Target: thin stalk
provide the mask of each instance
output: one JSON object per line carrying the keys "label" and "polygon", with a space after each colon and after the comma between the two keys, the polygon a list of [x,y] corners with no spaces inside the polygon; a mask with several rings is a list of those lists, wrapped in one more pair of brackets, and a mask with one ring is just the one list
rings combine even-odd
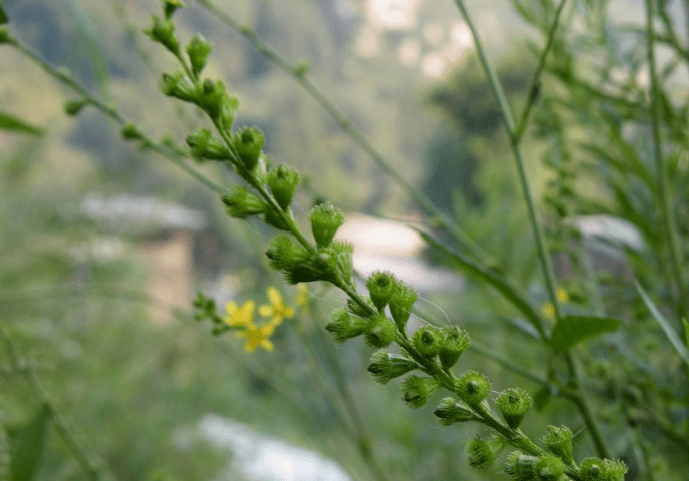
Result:
{"label": "thin stalk", "polygon": [[[99,99],[92,95],[66,72],[52,66],[29,49],[17,39],[12,37],[7,40],[15,49],[42,67],[46,72],[77,93],[108,117],[123,126],[128,122],[117,110],[113,105],[107,105]],[[220,194],[224,193],[226,189],[183,161],[179,150],[156,141],[142,133],[141,140],[145,146],[160,154],[200,182]]]}
{"label": "thin stalk", "polygon": [[[542,228],[537,213],[518,139],[515,135],[515,126],[510,108],[501,85],[494,70],[489,62],[481,40],[471,18],[468,13],[463,0],[454,0],[471,31],[479,58],[503,117],[510,141],[510,145],[516,162],[518,174],[524,196],[527,203],[530,220],[536,241],[539,258],[544,274],[547,290],[554,309],[555,319],[559,320],[562,316],[560,304],[557,298],[554,272],[551,259],[547,251]],[[585,421],[598,452],[601,457],[609,457],[609,453],[593,413],[581,388],[581,375],[570,352],[565,355],[573,385],[579,396],[577,405]]]}
{"label": "thin stalk", "polygon": [[[529,95],[537,88],[540,81],[540,77],[545,67],[547,57],[553,45],[556,31],[561,17],[562,12],[567,0],[561,0],[561,1],[555,13],[555,17],[548,31],[546,45],[539,57],[539,61],[531,82],[529,91]],[[528,123],[530,113],[535,102],[527,98],[527,102],[522,113],[520,121],[516,129],[515,136],[518,142],[521,139]]]}
{"label": "thin stalk", "polygon": [[[647,53],[649,65],[651,85],[650,96],[650,112],[653,141],[653,149],[656,165],[658,185],[658,194],[662,212],[664,228],[668,250],[670,255],[671,269],[678,298],[677,301],[678,315],[680,319],[686,315],[686,290],[684,280],[682,254],[675,216],[673,212],[671,195],[668,188],[667,169],[662,151],[659,112],[659,88],[656,70],[653,28],[655,5],[654,0],[646,0]],[[685,339],[689,333],[685,332]]]}
{"label": "thin stalk", "polygon": [[57,432],[63,440],[85,474],[90,480],[97,481],[101,479],[100,470],[92,464],[81,445],[80,445],[61,412],[47,394],[41,385],[30,363],[23,362],[13,341],[5,331],[0,323],[0,337],[14,369],[23,375],[38,399],[48,407],[55,427]]}
{"label": "thin stalk", "polygon": [[458,224],[434,205],[425,195],[404,179],[391,164],[352,124],[337,108],[305,75],[298,66],[293,66],[273,49],[259,39],[255,33],[248,27],[244,26],[209,0],[197,0],[198,3],[234,30],[242,35],[263,55],[292,78],[338,123],[345,133],[368,154],[375,163],[395,182],[430,216],[434,218],[474,257],[484,263],[489,264],[496,262],[491,255],[486,252],[467,235]]}

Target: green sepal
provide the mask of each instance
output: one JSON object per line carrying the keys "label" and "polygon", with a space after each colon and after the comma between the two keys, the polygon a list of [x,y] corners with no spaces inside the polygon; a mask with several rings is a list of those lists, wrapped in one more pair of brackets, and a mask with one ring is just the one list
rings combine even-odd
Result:
{"label": "green sepal", "polygon": [[487,377],[483,374],[476,371],[468,371],[461,375],[455,382],[454,391],[460,398],[470,406],[474,408],[478,407],[481,402],[486,399],[487,396],[490,389],[490,384]]}
{"label": "green sepal", "polygon": [[366,327],[365,337],[368,345],[374,347],[381,348],[386,347],[394,341],[397,332],[394,324],[385,315],[379,314],[371,318]]}
{"label": "green sepal", "polygon": [[389,309],[392,316],[400,331],[404,332],[406,324],[411,314],[414,304],[418,298],[418,294],[414,289],[399,280],[397,283],[397,288],[389,299]]}
{"label": "green sepal", "polygon": [[332,241],[336,233],[337,229],[341,226],[344,221],[344,217],[341,211],[333,206],[330,202],[326,202],[313,207],[309,215],[313,237],[318,247],[321,248],[327,247]]}
{"label": "green sepal", "polygon": [[422,377],[412,375],[406,378],[403,383],[403,395],[402,399],[410,408],[419,408],[426,404],[428,398],[437,392],[440,387],[439,382],[433,378],[420,378]]}
{"label": "green sepal", "polygon": [[166,19],[162,20],[155,15],[152,15],[153,24],[150,28],[142,31],[154,41],[158,42],[165,46],[170,52],[177,56],[180,56],[180,50],[179,43],[175,34],[175,26],[170,20],[166,12]]}
{"label": "green sepal", "polygon": [[520,388],[509,388],[497,395],[496,402],[497,406],[509,427],[515,429],[519,427],[526,414],[533,404],[531,396],[524,390]]}
{"label": "green sepal", "polygon": [[449,369],[454,366],[464,352],[470,347],[471,343],[468,333],[454,324],[453,326],[444,326],[441,330],[441,335],[440,348],[438,354],[439,358],[444,369]]}
{"label": "green sepal", "polygon": [[434,326],[426,325],[415,331],[412,340],[414,346],[421,355],[427,358],[433,358],[439,351],[441,347],[441,342],[442,338],[440,330]]}
{"label": "green sepal", "polygon": [[278,168],[268,172],[267,181],[273,196],[278,204],[283,210],[287,210],[291,202],[297,186],[299,182],[299,174],[297,170],[292,167],[282,164]]}
{"label": "green sepal", "polygon": [[382,311],[388,303],[393,294],[397,289],[398,284],[392,273],[386,271],[386,272],[377,271],[370,275],[366,282],[366,286],[369,292],[372,301],[378,310]]}
{"label": "green sepal", "polygon": [[386,384],[393,379],[401,376],[415,369],[420,369],[420,366],[415,362],[403,356],[391,354],[382,348],[371,356],[370,363],[367,369],[373,376],[376,381],[382,384]]}
{"label": "green sepal", "polygon": [[267,206],[259,197],[250,192],[243,186],[235,186],[229,193],[222,196],[222,201],[226,206],[228,214],[235,218],[246,218],[264,212]]}
{"label": "green sepal", "polygon": [[206,66],[207,60],[212,50],[211,44],[200,34],[196,34],[187,44],[185,48],[191,64],[191,69],[194,75],[198,77],[198,76]]}
{"label": "green sepal", "polygon": [[210,130],[205,128],[201,128],[187,137],[186,141],[191,149],[191,154],[194,158],[199,159],[226,160],[230,159],[231,155],[229,150],[221,140],[213,137]]}
{"label": "green sepal", "polygon": [[265,140],[263,133],[256,127],[242,129],[235,135],[233,140],[235,148],[244,166],[248,171],[252,171],[258,163],[259,159]]}

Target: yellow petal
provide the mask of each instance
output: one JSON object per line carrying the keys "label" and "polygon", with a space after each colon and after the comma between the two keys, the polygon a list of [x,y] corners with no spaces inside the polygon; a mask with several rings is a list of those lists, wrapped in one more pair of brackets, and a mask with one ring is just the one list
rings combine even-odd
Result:
{"label": "yellow petal", "polygon": [[271,306],[265,305],[261,306],[260,305],[259,311],[260,315],[264,317],[269,317],[273,314],[273,310]]}
{"label": "yellow petal", "polygon": [[235,303],[233,302],[228,302],[226,308],[227,312],[231,317],[237,309],[237,307]]}
{"label": "yellow petal", "polygon": [[281,303],[282,298],[280,293],[276,288],[272,287],[267,290],[268,297],[270,301],[273,305]]}
{"label": "yellow petal", "polygon": [[273,350],[273,346],[272,342],[266,339],[265,339],[261,341],[261,346],[267,351],[271,351]]}
{"label": "yellow petal", "polygon": [[282,312],[283,316],[289,319],[290,318],[294,317],[294,311],[291,307],[283,306],[284,308]]}

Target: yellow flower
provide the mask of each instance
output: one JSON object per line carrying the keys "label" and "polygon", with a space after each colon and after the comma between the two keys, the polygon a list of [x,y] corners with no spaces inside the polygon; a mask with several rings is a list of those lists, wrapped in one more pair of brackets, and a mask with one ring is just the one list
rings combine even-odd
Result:
{"label": "yellow flower", "polygon": [[559,288],[556,293],[557,299],[561,302],[567,302],[568,298],[568,295],[565,289]]}
{"label": "yellow flower", "polygon": [[253,324],[253,317],[255,305],[254,301],[249,300],[239,309],[235,303],[231,302],[227,303],[227,316],[222,319],[231,326],[248,326]]}
{"label": "yellow flower", "polygon": [[553,320],[555,315],[555,310],[553,306],[550,302],[547,302],[542,305],[542,311],[543,313],[548,319]]}
{"label": "yellow flower", "polygon": [[282,302],[282,298],[280,293],[276,288],[270,287],[267,292],[271,305],[264,305],[259,308],[260,314],[265,317],[272,317],[271,323],[277,325],[281,323],[284,318],[292,318],[294,315],[294,311],[291,307],[287,306]]}
{"label": "yellow flower", "polygon": [[246,338],[247,341],[245,346],[245,350],[250,353],[254,351],[259,345],[268,351],[273,351],[273,345],[269,338],[274,331],[275,323],[270,322],[259,327],[252,323],[248,325],[246,330],[238,332],[236,336]]}

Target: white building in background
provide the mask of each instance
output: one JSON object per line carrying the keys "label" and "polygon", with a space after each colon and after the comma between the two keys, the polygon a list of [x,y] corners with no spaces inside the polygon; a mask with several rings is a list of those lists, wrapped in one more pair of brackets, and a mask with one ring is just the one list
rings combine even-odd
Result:
{"label": "white building in background", "polygon": [[436,292],[459,292],[464,288],[464,279],[456,273],[429,265],[419,257],[426,243],[414,229],[402,222],[355,214],[347,217],[344,223],[337,232],[336,239],[349,241],[354,246],[353,265],[357,273],[365,278],[376,271],[390,271],[399,279],[423,293]]}

